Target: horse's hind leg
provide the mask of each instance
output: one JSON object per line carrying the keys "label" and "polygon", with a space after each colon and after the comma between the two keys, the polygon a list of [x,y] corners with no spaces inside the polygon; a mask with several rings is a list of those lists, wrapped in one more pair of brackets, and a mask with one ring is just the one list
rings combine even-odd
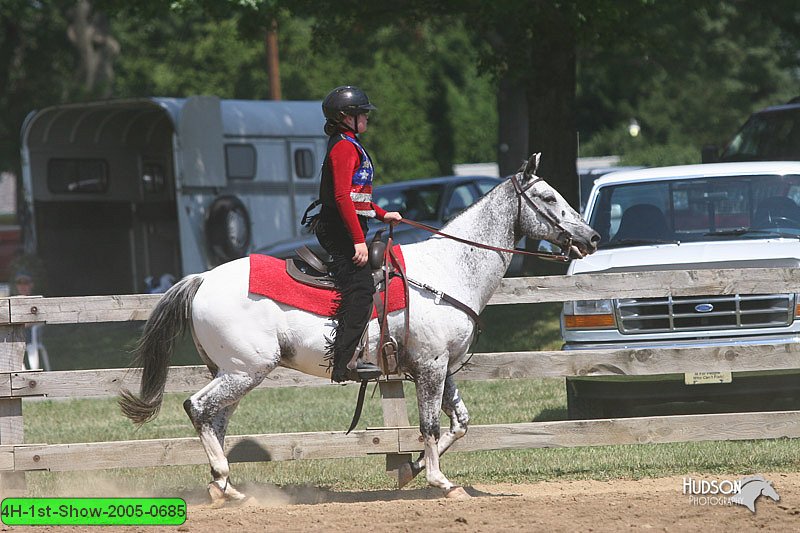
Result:
{"label": "horse's hind leg", "polygon": [[230,417],[235,410],[240,399],[262,381],[266,373],[260,373],[256,375],[244,374],[223,374],[216,377],[206,386],[184,402],[184,407],[196,430],[209,460],[213,480],[209,485],[209,493],[214,504],[221,504],[228,500],[240,500],[246,497],[229,483],[229,464],[224,452],[224,439]]}
{"label": "horse's hind leg", "polygon": [[[445,453],[454,442],[466,434],[469,422],[469,414],[465,405],[460,396],[453,377],[449,374],[445,380],[442,402],[442,409],[450,420],[450,428],[439,439],[437,443],[437,450],[440,456]],[[398,482],[399,489],[403,487],[426,467],[424,452],[417,461],[406,463],[400,467]]]}

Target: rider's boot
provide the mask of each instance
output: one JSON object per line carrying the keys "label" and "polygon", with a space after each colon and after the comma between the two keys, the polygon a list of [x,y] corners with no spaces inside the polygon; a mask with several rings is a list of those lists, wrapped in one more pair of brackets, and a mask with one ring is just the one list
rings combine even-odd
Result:
{"label": "rider's boot", "polygon": [[347,366],[351,373],[352,380],[360,381],[367,381],[381,377],[382,371],[379,366],[374,363],[367,360],[368,356],[368,328],[365,328],[357,348]]}

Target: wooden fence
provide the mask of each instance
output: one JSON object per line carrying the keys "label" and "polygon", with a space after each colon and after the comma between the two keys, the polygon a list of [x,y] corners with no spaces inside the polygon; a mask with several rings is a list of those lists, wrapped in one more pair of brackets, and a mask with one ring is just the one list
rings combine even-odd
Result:
{"label": "wooden fence", "polygon": [[[207,463],[198,438],[180,438],[68,444],[24,443],[21,399],[30,397],[77,398],[112,396],[123,386],[138,389],[139,372],[120,369],[44,372],[23,370],[25,323],[80,323],[143,320],[148,317],[160,295],[131,295],[63,298],[19,297],[0,299],[0,488],[5,494],[25,492],[25,471],[57,471],[195,464]],[[580,421],[538,422],[471,426],[467,437],[457,442],[452,449],[461,451],[699,441],[792,438],[800,437],[800,411],[719,414]],[[637,349],[566,352],[561,351],[478,353],[458,375],[458,380],[617,375],[645,375],[686,372],[784,370],[800,368],[800,344],[795,345],[662,349]],[[645,272],[505,279],[489,304],[534,303],[611,298],[800,292],[800,269],[760,269]],[[390,380],[379,383],[385,426],[355,431],[346,436],[343,431],[228,436],[225,443],[231,462],[356,457],[385,454],[389,473],[395,472],[398,464],[423,448],[418,428],[410,427],[401,380]],[[211,378],[204,366],[170,368],[167,392],[195,392]],[[279,367],[259,387],[331,386],[329,381]]]}

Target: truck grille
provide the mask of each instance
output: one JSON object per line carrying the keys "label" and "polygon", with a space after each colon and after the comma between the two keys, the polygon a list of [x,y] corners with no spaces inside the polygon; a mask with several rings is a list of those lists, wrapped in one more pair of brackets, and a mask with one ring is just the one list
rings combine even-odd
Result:
{"label": "truck grille", "polygon": [[794,318],[795,296],[791,294],[768,294],[766,295],[740,295],[676,297],[637,299],[623,299],[615,300],[615,310],[620,332],[626,334],[722,329],[764,328],[788,326]]}

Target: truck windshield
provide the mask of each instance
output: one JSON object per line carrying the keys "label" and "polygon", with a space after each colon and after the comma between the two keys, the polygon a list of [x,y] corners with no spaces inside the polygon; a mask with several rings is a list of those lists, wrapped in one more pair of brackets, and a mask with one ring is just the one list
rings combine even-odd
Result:
{"label": "truck windshield", "polygon": [[600,248],[668,243],[768,237],[800,237],[800,175],[759,175],[680,179],[628,184],[608,185],[600,189],[590,215],[590,225],[601,234]]}
{"label": "truck windshield", "polygon": [[769,111],[764,111],[753,115],[742,127],[721,155],[720,161],[800,160],[800,105]]}

